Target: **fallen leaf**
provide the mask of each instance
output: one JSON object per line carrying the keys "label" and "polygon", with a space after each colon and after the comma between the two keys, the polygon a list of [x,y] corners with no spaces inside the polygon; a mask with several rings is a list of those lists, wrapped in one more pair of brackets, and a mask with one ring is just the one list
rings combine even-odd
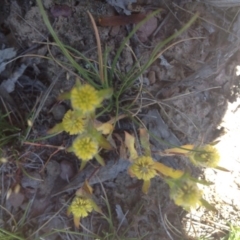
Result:
{"label": "fallen leaf", "polygon": [[98,22],[100,26],[109,27],[119,26],[123,26],[129,24],[136,24],[142,21],[147,15],[146,14],[138,13],[140,14],[135,14],[128,16],[108,16],[99,18]]}
{"label": "fallen leaf", "polygon": [[138,156],[137,152],[134,145],[135,145],[135,138],[131,135],[129,133],[125,132],[125,144],[128,149],[130,153],[130,160],[132,160],[132,161],[136,159]]}

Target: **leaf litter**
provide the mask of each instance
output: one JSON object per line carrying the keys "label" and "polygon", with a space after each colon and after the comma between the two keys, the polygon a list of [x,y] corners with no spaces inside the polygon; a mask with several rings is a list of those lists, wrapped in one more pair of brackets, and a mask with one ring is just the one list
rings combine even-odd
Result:
{"label": "leaf litter", "polygon": [[[208,179],[208,173],[195,168],[182,157],[162,156],[156,153],[167,148],[166,142],[177,146],[191,142],[195,144],[212,142],[221,133],[219,125],[226,110],[228,101],[235,101],[239,94],[239,81],[235,74],[235,68],[239,61],[238,39],[235,32],[238,22],[232,16],[237,14],[237,9],[232,8],[228,9],[208,6],[201,3],[194,4],[189,2],[177,5],[165,0],[165,4],[156,1],[149,1],[147,6],[138,1],[143,8],[154,7],[163,7],[165,11],[160,18],[155,20],[151,33],[147,33],[147,25],[141,29],[141,38],[138,32],[129,43],[141,64],[147,61],[151,51],[151,46],[165,39],[187,20],[187,15],[182,9],[192,12],[199,11],[203,19],[207,15],[207,21],[200,20],[177,39],[183,41],[172,46],[143,74],[146,79],[140,101],[136,101],[136,108],[142,107],[139,116],[150,130],[165,142],[159,142],[155,137],[150,137],[151,148],[155,158],[161,162],[177,169],[189,168],[193,175]],[[101,198],[103,194],[101,183],[105,189],[114,218],[113,222],[116,227],[129,223],[128,237],[148,236],[144,239],[166,239],[170,236],[175,239],[200,237],[205,234],[211,237],[221,236],[228,228],[221,227],[229,220],[228,209],[231,209],[231,217],[235,206],[231,205],[230,200],[224,205],[220,199],[213,198],[216,191],[204,193],[209,196],[210,202],[215,204],[221,214],[221,226],[215,222],[220,220],[214,215],[199,209],[199,216],[192,217],[197,227],[197,231],[188,230],[190,216],[185,214],[169,199],[167,186],[159,179],[154,180],[147,196],[141,194],[141,184],[135,179],[130,178],[125,172],[130,163],[119,158],[118,151],[106,155],[107,164],[104,169],[91,164],[80,174],[68,178],[61,170],[61,164],[69,160],[74,168],[78,168],[78,161],[72,154],[61,152],[56,153],[43,145],[59,146],[73,140],[63,133],[48,140],[43,140],[40,148],[33,145],[21,147],[15,155],[11,155],[9,150],[5,148],[3,154],[8,160],[5,168],[1,167],[1,191],[5,192],[13,187],[16,159],[27,150],[30,153],[21,158],[20,162],[31,177],[36,175],[44,181],[38,185],[24,184],[25,174],[23,170],[20,193],[27,198],[18,197],[19,202],[15,202],[16,196],[12,194],[11,206],[6,204],[6,198],[2,200],[8,211],[14,214],[18,211],[24,212],[24,204],[36,194],[37,198],[31,209],[32,213],[26,223],[30,232],[34,233],[45,219],[51,219],[68,200],[72,193],[83,184],[86,177],[93,187],[99,203],[107,213]],[[32,46],[33,42],[43,42],[49,35],[36,5],[26,7],[27,1],[14,1],[11,5],[9,15],[4,21],[11,34],[17,36],[14,48],[2,46],[0,57],[1,81],[9,79],[6,89],[10,89],[11,96],[15,102],[22,104],[20,109],[25,119],[38,104],[36,94],[40,99],[44,93],[42,89],[34,89],[24,84],[21,77],[27,77],[33,81],[37,78],[44,87],[52,86],[53,90],[48,92],[33,122],[28,137],[32,139],[43,137],[49,129],[57,123],[51,112],[57,107],[57,96],[62,92],[72,88],[75,77],[71,72],[69,78],[64,75],[59,75],[59,79],[52,85],[56,73],[60,72],[60,67],[54,63],[38,56],[50,57],[50,53],[56,58],[64,61],[58,48],[50,46],[50,52],[44,44],[33,50],[35,57],[30,57],[30,61],[23,58],[22,62],[16,62],[15,75],[11,73],[11,68],[5,63],[16,56],[15,48],[25,50]],[[70,14],[53,14],[52,22],[55,30],[65,44],[85,53],[88,58],[98,60],[95,51],[95,38],[86,11],[90,11],[97,17],[114,16],[116,8],[120,14],[133,15],[130,6],[136,1],[75,1],[71,7],[68,1],[60,1],[61,6],[65,4],[74,11]],[[119,26],[116,36],[111,35],[114,27],[99,27],[101,42],[115,51],[119,44],[129,31],[129,26]],[[127,47],[120,59],[119,71],[126,72],[134,63],[134,57]],[[73,227],[70,221],[66,219],[66,210],[58,213],[56,222],[42,227],[42,232],[49,233],[51,225],[56,227],[58,222],[67,227]],[[126,130],[134,132],[133,123],[124,119],[119,121],[118,134]],[[35,154],[45,163],[52,156],[44,171],[32,167],[36,160],[31,153]],[[86,225],[93,231],[99,228],[99,220],[94,213],[92,223]],[[138,83],[123,96],[127,100],[133,96]],[[43,1],[47,11],[51,11],[54,1]],[[108,231],[108,225],[102,220],[100,232]],[[162,18],[166,18],[165,24],[153,34]],[[223,12],[227,14],[223,20],[216,17]],[[155,77],[155,81],[148,79],[150,70]],[[12,225],[6,222],[1,227],[10,229]],[[54,170],[49,170],[53,162],[59,166]],[[235,37],[227,40],[221,36],[225,34]],[[7,212],[2,211],[3,219],[9,219]],[[39,216],[39,222],[34,221],[33,216]],[[68,103],[63,103],[66,110],[70,108]],[[217,22],[222,29],[210,23]],[[211,171],[214,179],[219,175]],[[41,70],[37,75],[34,66]],[[200,227],[202,222],[207,223],[204,228]],[[57,235],[52,234],[51,239],[57,239]],[[65,237],[68,233],[60,233],[61,237]],[[235,172],[235,183],[239,172]],[[233,218],[238,221],[238,217],[236,213]],[[234,34],[223,30],[230,29]],[[125,232],[120,228],[118,234]],[[213,15],[207,13],[215,11]],[[166,12],[170,12],[168,19]],[[16,215],[16,220],[21,219]],[[29,182],[35,182],[29,178]]]}

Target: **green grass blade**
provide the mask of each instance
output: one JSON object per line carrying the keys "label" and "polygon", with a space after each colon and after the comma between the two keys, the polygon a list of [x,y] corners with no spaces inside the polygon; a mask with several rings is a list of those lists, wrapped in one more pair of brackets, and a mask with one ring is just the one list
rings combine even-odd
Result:
{"label": "green grass blade", "polygon": [[137,24],[136,26],[124,40],[117,51],[116,55],[115,55],[111,68],[110,77],[111,81],[113,79],[114,71],[115,67],[116,69],[116,65],[121,53],[123,50],[125,46],[125,45],[129,40],[135,33],[139,28],[139,27],[162,10],[159,9],[155,11],[148,15],[147,16],[144,20]]}
{"label": "green grass blade", "polygon": [[[88,66],[89,66],[90,70],[92,70],[99,79],[97,80],[100,80],[99,75],[99,74],[98,70],[94,66],[90,60],[86,57],[85,56],[85,55],[80,52],[79,51],[75,49],[70,46],[64,45],[64,47],[77,54],[85,61]],[[88,70],[83,69],[86,71]]]}
{"label": "green grass blade", "polygon": [[[189,22],[184,25],[181,29],[168,38],[162,42],[159,43],[154,49],[150,57],[149,61],[142,66],[140,70],[141,71],[138,71],[136,75],[132,73],[135,69],[132,68],[128,74],[126,78],[127,83],[124,83],[121,89],[121,90],[120,94],[128,89],[131,84],[142,74],[151,66],[154,61],[156,61],[160,54],[159,51],[166,45],[174,39],[181,35],[184,31],[185,31],[194,23],[198,16],[198,14],[195,14],[189,21]],[[131,76],[133,77],[130,77]]]}
{"label": "green grass blade", "polygon": [[24,240],[26,239],[19,236],[17,236],[17,235],[5,230],[1,228],[0,227],[0,232],[1,234],[5,234],[5,236],[1,236],[0,234],[0,239],[3,240],[12,240],[12,239],[16,240],[16,239],[20,240]]}
{"label": "green grass blade", "polygon": [[86,80],[94,86],[95,85],[96,85],[89,77],[85,69],[80,66],[72,57],[62,43],[55,32],[51,25],[45,10],[44,9],[43,5],[41,0],[37,0],[37,3],[40,10],[40,12],[43,18],[43,20],[50,33],[63,53],[65,56],[76,70],[83,76],[85,80]]}

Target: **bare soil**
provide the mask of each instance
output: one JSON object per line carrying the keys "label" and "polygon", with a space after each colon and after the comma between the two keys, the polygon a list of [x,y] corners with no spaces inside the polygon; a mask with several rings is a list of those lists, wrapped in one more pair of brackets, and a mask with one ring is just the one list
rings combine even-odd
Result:
{"label": "bare soil", "polygon": [[[66,216],[66,209],[76,190],[88,176],[94,189],[95,200],[105,214],[109,214],[104,199],[107,196],[112,214],[114,227],[122,239],[197,239],[205,235],[209,239],[221,239],[229,230],[229,223],[239,225],[240,169],[238,146],[240,132],[237,120],[232,119],[239,119],[239,78],[236,74],[236,67],[240,61],[239,42],[239,7],[219,7],[192,1],[138,1],[141,11],[148,12],[158,8],[164,9],[161,13],[142,26],[129,42],[120,57],[118,70],[124,74],[135,64],[137,58],[142,63],[147,61],[154,46],[167,38],[182,27],[191,17],[193,13],[199,12],[199,19],[180,36],[168,45],[163,53],[143,75],[143,90],[134,110],[148,129],[164,141],[174,145],[193,144],[203,144],[219,140],[218,146],[222,160],[221,165],[231,172],[222,172],[210,169],[196,169],[185,159],[178,157],[162,157],[154,153],[169,146],[150,138],[154,157],[165,164],[178,169],[188,169],[193,176],[212,181],[214,185],[204,189],[204,197],[218,209],[217,214],[200,208],[190,214],[175,205],[169,198],[167,185],[160,179],[155,179],[148,194],[144,195],[141,191],[141,183],[127,174],[128,163],[120,157],[120,142],[115,151],[103,154],[107,164],[104,171],[100,169],[97,176],[91,176],[98,166],[97,162],[93,160],[82,172],[78,173],[79,161],[75,155],[45,146],[69,146],[73,139],[64,133],[39,141],[37,145],[27,144],[35,139],[46,137],[47,131],[62,119],[67,110],[71,107],[69,102],[60,102],[56,99],[60,93],[71,89],[75,81],[76,73],[72,66],[64,64],[66,68],[48,59],[53,57],[60,63],[67,62],[60,50],[55,45],[43,21],[37,5],[35,1],[21,0],[5,1],[0,5],[0,49],[14,48],[20,58],[8,64],[6,68],[0,75],[0,81],[7,79],[24,63],[28,66],[18,80],[12,93],[0,94],[2,101],[1,107],[2,111],[10,110],[12,123],[21,129],[22,144],[16,140],[4,147],[2,156],[8,160],[0,167],[1,211],[0,227],[11,232],[15,232],[27,239],[36,239],[46,234],[52,234],[41,239],[91,239],[91,237],[82,237],[64,232],[54,233],[54,229],[65,229],[88,234],[87,229],[102,237],[106,237],[109,230],[109,224],[95,213],[81,221],[85,229],[75,230],[71,217]],[[84,54],[87,58],[97,61],[97,50],[94,32],[87,11],[91,12],[96,20],[106,16],[133,14],[127,7],[123,8],[110,6],[109,1],[92,0],[88,1],[42,0],[53,27],[62,42]],[[130,33],[133,24],[124,24],[120,26],[98,26],[102,47],[111,49],[109,56],[110,63],[124,38]],[[116,127],[116,133],[122,137],[124,131],[137,132],[137,126],[129,119],[120,120]],[[137,78],[135,84],[122,98],[123,102],[135,97],[140,88],[140,82]],[[44,104],[37,116],[29,133],[26,120],[37,110],[43,99]],[[78,63],[87,70],[88,66],[79,58]],[[27,216],[22,224],[17,224],[22,218],[25,212]],[[14,189],[20,184],[20,191],[14,194]],[[10,188],[13,192],[7,199]],[[130,4],[134,1],[121,1]],[[51,87],[50,94],[46,94]]]}

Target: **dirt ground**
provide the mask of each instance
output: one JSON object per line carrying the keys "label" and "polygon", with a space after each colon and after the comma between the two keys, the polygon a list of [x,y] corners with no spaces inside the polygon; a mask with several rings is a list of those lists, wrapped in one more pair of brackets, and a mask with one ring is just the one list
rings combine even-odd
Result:
{"label": "dirt ground", "polygon": [[[122,104],[130,99],[134,99],[141,89],[140,96],[130,114],[136,115],[150,131],[166,142],[178,146],[189,143],[197,145],[218,141],[217,147],[221,155],[221,166],[229,170],[229,173],[211,169],[197,169],[182,157],[159,156],[156,152],[169,147],[153,138],[150,139],[154,158],[171,167],[178,169],[188,169],[193,176],[213,182],[210,187],[202,187],[206,200],[217,208],[217,212],[208,211],[201,207],[188,214],[170,200],[168,187],[160,178],[154,180],[148,194],[144,195],[141,190],[141,183],[127,174],[129,163],[120,157],[120,142],[115,150],[110,153],[103,153],[106,164],[105,170],[100,170],[96,178],[91,176],[98,163],[94,161],[79,173],[79,161],[75,155],[46,146],[69,146],[73,138],[64,133],[45,139],[48,130],[61,120],[66,112],[71,107],[69,102],[57,100],[59,94],[73,88],[77,72],[69,65],[47,30],[35,0],[4,0],[0,7],[0,67],[0,80],[1,112],[11,111],[11,124],[21,129],[17,141],[13,141],[3,147],[1,159],[8,159],[1,166],[0,187],[1,191],[0,228],[19,235],[26,239],[91,239],[91,232],[103,239],[118,239],[106,236],[111,231],[108,222],[95,213],[81,221],[84,228],[79,230],[74,227],[72,218],[66,215],[66,209],[76,190],[86,178],[91,177],[89,181],[93,188],[95,200],[105,214],[111,212],[113,226],[120,239],[198,239],[202,237],[209,239],[220,239],[226,235],[229,230],[229,224],[240,225],[240,196],[239,121],[240,108],[239,95],[240,84],[237,70],[240,60],[239,42],[240,38],[240,23],[239,6],[228,7],[188,0],[163,1],[103,0],[78,1],[72,0],[42,0],[43,4],[54,29],[63,43],[80,52],[89,59],[97,61],[97,52],[95,35],[87,11],[91,12],[98,25],[99,34],[103,49],[110,48],[109,63],[123,40],[131,31],[134,24],[117,24],[107,20],[106,27],[98,20],[108,16],[148,13],[159,8],[163,9],[159,14],[143,24],[130,40],[119,58],[118,71],[125,75],[138,60],[143,65],[149,58],[154,46],[170,36],[186,24],[195,12],[199,12],[199,18],[183,33],[161,50],[165,49],[159,57],[143,74],[142,79],[136,79],[132,87],[121,98]],[[130,117],[119,121],[114,132],[122,138],[124,131],[136,133],[138,127]],[[17,76],[11,91],[2,90],[2,82]],[[81,59],[76,59],[83,68],[88,69],[87,64]],[[84,233],[82,237],[69,233],[74,231]],[[7,57],[3,57],[3,49],[8,49]],[[106,196],[109,203],[109,210],[105,203]],[[8,61],[16,57],[15,61]]]}

